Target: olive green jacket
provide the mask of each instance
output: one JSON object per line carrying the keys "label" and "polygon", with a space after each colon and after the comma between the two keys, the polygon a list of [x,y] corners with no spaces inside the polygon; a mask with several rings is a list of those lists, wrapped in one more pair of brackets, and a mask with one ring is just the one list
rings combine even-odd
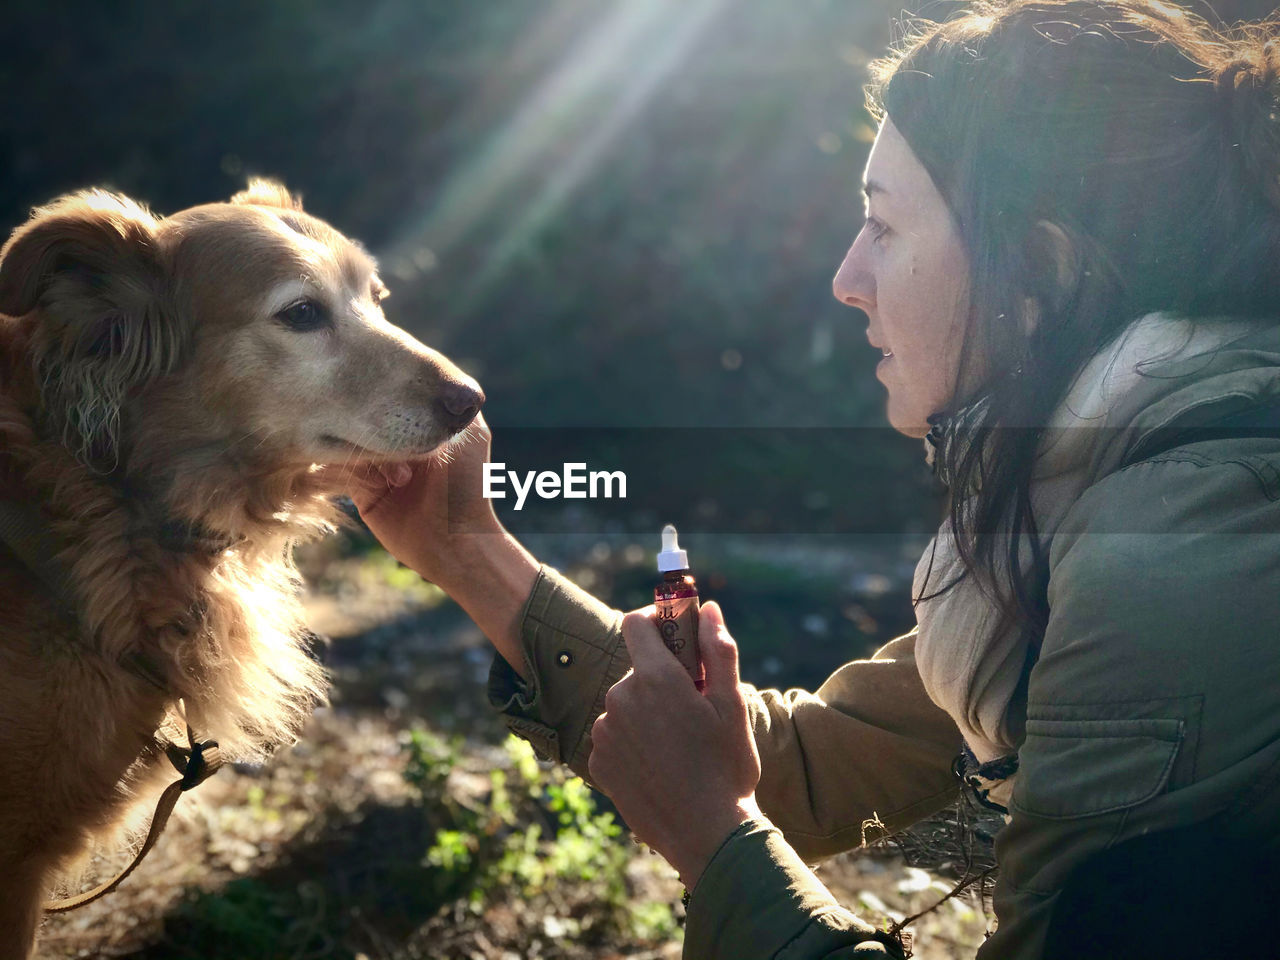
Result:
{"label": "olive green jacket", "polygon": [[[1050,550],[1050,622],[1030,681],[1009,822],[995,841],[1000,870],[994,900],[998,929],[978,951],[981,960],[1031,960],[1040,956],[1056,898],[1071,870],[1096,853],[1143,834],[1206,823],[1280,853],[1280,461],[1280,442],[1262,437],[1194,442],[1105,474],[1084,491],[1059,526]],[[689,902],[684,957],[696,960],[847,958],[858,956],[872,929],[836,902],[805,864],[860,845],[869,820],[895,831],[945,806],[959,790],[951,766],[962,745],[956,725],[926,696],[913,660],[914,631],[833,673],[815,692],[762,690],[743,683],[764,772],[756,796],[768,821],[752,821],[725,840],[698,881]],[[604,693],[629,669],[618,613],[544,566],[524,610],[521,628],[528,684],[499,657],[493,662],[488,695],[514,732],[528,739],[542,756],[566,763],[589,783],[590,725],[603,709]],[[1280,399],[1280,326],[1233,343],[1133,416],[1125,445],[1143,441],[1153,430],[1196,422]]]}

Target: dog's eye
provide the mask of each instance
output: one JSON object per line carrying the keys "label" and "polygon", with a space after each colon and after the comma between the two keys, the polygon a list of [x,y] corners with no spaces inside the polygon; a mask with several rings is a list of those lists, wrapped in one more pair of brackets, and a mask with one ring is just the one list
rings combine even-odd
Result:
{"label": "dog's eye", "polygon": [[327,314],[321,306],[312,300],[302,300],[288,307],[276,314],[276,318],[287,327],[298,332],[313,331],[327,324],[328,320]]}

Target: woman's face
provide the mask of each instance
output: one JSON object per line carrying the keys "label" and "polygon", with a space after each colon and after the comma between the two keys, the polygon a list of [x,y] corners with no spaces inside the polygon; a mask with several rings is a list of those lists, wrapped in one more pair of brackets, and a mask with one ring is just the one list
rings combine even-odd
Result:
{"label": "woman's face", "polygon": [[894,429],[908,436],[923,437],[929,430],[928,416],[945,408],[953,398],[969,303],[967,254],[946,203],[900,133],[886,116],[874,143],[865,169],[866,220],[833,279],[833,293],[840,302],[864,311],[869,319],[868,338],[874,346],[893,353],[876,367],[876,376],[888,390],[888,420]]}

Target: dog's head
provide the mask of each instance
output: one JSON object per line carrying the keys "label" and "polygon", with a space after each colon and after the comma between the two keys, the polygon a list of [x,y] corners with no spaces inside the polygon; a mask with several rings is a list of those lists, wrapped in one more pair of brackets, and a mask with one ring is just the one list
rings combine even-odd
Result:
{"label": "dog's head", "polygon": [[357,460],[403,459],[426,455],[471,423],[484,399],[478,385],[450,362],[386,320],[380,305],[386,294],[374,261],[358,244],[302,210],[300,203],[276,182],[256,180],[227,203],[208,204],[159,219],[128,198],[98,190],[72,194],[37,210],[0,251],[0,312],[30,324],[30,342],[42,419],[87,464],[99,470],[142,469],[181,459],[189,469],[231,461],[297,467]]}

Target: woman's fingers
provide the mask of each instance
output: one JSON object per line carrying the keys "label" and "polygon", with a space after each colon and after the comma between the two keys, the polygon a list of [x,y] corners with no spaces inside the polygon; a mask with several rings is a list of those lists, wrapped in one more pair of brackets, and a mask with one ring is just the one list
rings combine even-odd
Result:
{"label": "woman's fingers", "polygon": [[622,624],[623,639],[629,653],[633,669],[646,675],[655,672],[668,670],[672,667],[682,668],[674,653],[665,646],[653,619],[655,608],[650,606],[629,612],[624,617]]}
{"label": "woman's fingers", "polygon": [[407,485],[413,476],[413,468],[411,464],[404,462],[386,464],[379,464],[377,468],[388,484],[392,487],[399,487]]}
{"label": "woman's fingers", "polygon": [[701,606],[699,628],[699,650],[703,659],[706,677],[705,695],[709,697],[722,717],[739,717],[743,712],[743,704],[739,686],[739,661],[738,648],[726,628],[721,610],[715,601],[709,601]]}
{"label": "woman's fingers", "polygon": [[387,478],[375,465],[364,463],[338,467],[326,466],[321,469],[328,475],[340,480],[342,489],[355,503],[358,508],[364,509],[365,504],[375,501],[386,493],[389,488]]}
{"label": "woman's fingers", "polygon": [[346,467],[341,474],[341,487],[354,503],[362,516],[368,514],[387,498],[395,490],[406,485],[413,479],[414,471],[412,464],[401,462],[376,464],[365,463]]}

